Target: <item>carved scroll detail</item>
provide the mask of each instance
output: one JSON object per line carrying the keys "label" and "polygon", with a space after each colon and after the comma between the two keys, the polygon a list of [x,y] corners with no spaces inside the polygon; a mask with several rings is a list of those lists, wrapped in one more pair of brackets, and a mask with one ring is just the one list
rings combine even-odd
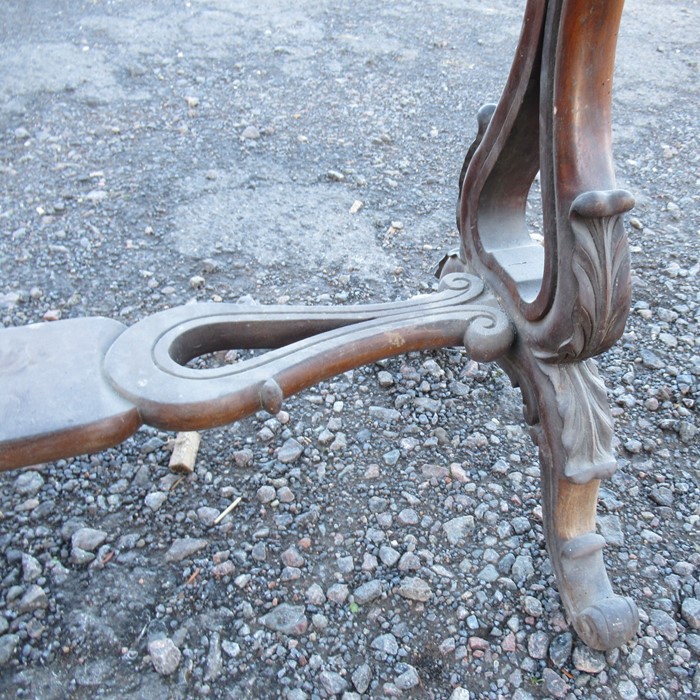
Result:
{"label": "carved scroll detail", "polygon": [[468,325],[463,337],[463,341],[466,349],[474,359],[483,362],[496,360],[504,354],[512,344],[514,336],[514,330],[508,318],[498,309],[480,311],[468,320]]}
{"label": "carved scroll detail", "polygon": [[595,364],[591,359],[580,363],[555,365],[542,364],[541,369],[548,377],[553,387],[557,410],[562,420],[561,443],[565,453],[564,477],[576,483],[585,483],[595,478],[602,479],[611,476],[616,469],[616,461],[612,449],[613,423],[608,404],[605,385],[598,373]]}

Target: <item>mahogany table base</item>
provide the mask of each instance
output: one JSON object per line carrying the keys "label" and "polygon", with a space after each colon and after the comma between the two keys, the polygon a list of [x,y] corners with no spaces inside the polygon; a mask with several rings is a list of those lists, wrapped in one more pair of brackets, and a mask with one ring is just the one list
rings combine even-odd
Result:
{"label": "mahogany table base", "polygon": [[[176,308],[148,317],[130,328],[104,318],[75,319],[0,331],[0,468],[9,469],[103,449],[123,441],[144,423],[171,430],[203,429],[225,424],[261,409],[278,412],[285,398],[317,382],[366,363],[414,350],[464,344],[475,360],[498,362],[522,391],[525,417],[540,455],[545,533],[565,610],[580,637],[595,649],[610,649],[625,643],[637,632],[639,612],[631,600],[613,593],[603,562],[604,539],[595,531],[598,484],[615,471],[612,421],[604,385],[591,358],[609,348],[622,334],[630,303],[629,254],[621,217],[634,204],[631,195],[615,188],[611,149],[610,96],[615,47],[623,0],[529,0],[515,60],[499,104],[479,111],[477,138],[469,150],[461,175],[458,219],[462,247],[440,263],[441,288],[435,294],[400,303],[342,307],[245,307],[229,304],[204,304]],[[186,362],[205,353],[236,347],[274,349],[237,365],[211,369],[191,369]],[[539,170],[541,178],[545,247],[531,240],[524,221],[529,188]]]}

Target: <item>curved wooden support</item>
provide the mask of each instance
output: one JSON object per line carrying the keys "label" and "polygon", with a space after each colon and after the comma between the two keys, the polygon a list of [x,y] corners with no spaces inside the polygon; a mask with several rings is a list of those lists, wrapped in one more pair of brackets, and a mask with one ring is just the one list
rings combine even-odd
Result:
{"label": "curved wooden support", "polygon": [[[621,217],[635,204],[630,194],[616,189],[611,146],[611,89],[617,33],[624,0],[531,0],[527,5],[523,27],[508,81],[497,107],[487,105],[477,114],[478,131],[460,174],[460,196],[457,215],[462,243],[460,261],[449,255],[439,264],[439,270],[467,269],[478,274],[495,293],[517,329],[517,342],[500,362],[523,393],[525,414],[540,452],[546,537],[564,605],[577,633],[593,648],[608,649],[624,643],[636,632],[639,617],[633,601],[613,594],[602,558],[603,539],[594,533],[598,481],[611,475],[617,467],[612,449],[612,421],[604,385],[591,358],[609,348],[622,334],[630,306],[631,290],[628,244]],[[539,169],[541,182],[544,238],[543,248],[529,236],[525,218],[528,193]]]}
{"label": "curved wooden support", "polygon": [[[609,348],[621,336],[629,309],[631,284],[627,238],[620,218],[634,203],[630,194],[616,189],[611,147],[611,89],[617,33],[623,0],[534,0],[529,3],[513,67],[499,105],[480,112],[477,139],[465,162],[458,215],[464,261],[492,287],[517,327],[543,360],[565,362],[591,357]],[[526,198],[538,169],[541,177],[544,233],[544,249],[530,238],[525,221]]]}
{"label": "curved wooden support", "polygon": [[[514,338],[512,325],[478,278],[464,274],[447,275],[437,293],[409,301],[385,304],[339,307],[246,306],[235,304],[203,304],[174,308],[147,318],[128,329],[107,319],[81,319],[0,331],[0,366],[4,390],[0,397],[0,468],[7,469],[104,448],[124,440],[143,423],[174,431],[209,428],[230,423],[263,408],[275,413],[280,410],[283,399],[322,380],[367,363],[414,350],[465,345],[476,360],[495,360],[507,351]],[[214,351],[235,348],[278,348],[240,363],[211,369],[188,368],[188,361]]]}
{"label": "curved wooden support", "polygon": [[[507,319],[493,304],[493,298],[485,294],[479,279],[463,274],[446,278],[443,290],[426,298],[405,302],[355,307],[243,307],[233,304],[204,304],[165,311],[150,317],[127,330],[108,351],[103,368],[114,389],[137,406],[144,422],[171,430],[206,428],[229,423],[264,407],[279,409],[282,399],[327,378],[379,359],[415,350],[465,344],[475,358],[494,359],[507,350],[514,335]],[[236,365],[210,369],[194,369],[184,365],[195,356],[229,348],[280,348]]]}

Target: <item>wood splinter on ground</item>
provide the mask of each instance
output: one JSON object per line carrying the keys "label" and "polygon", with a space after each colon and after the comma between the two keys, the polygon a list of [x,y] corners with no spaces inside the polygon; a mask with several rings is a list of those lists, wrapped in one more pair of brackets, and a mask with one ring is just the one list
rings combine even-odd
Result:
{"label": "wood splinter on ground", "polygon": [[169,463],[169,467],[171,471],[188,474],[193,473],[201,438],[199,433],[195,431],[178,432],[174,445],[172,454]]}
{"label": "wood splinter on ground", "polygon": [[223,519],[225,517],[236,508],[243,498],[237,497],[229,506],[216,517],[214,521],[214,525],[219,524]]}

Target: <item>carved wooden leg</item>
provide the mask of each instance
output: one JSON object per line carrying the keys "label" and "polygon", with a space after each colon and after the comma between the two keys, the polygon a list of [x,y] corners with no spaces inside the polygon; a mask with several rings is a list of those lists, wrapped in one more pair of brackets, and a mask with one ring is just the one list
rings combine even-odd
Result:
{"label": "carved wooden leg", "polygon": [[[457,219],[462,241],[459,257],[444,261],[441,270],[465,269],[481,277],[499,300],[516,329],[517,341],[500,362],[523,393],[526,418],[540,452],[545,532],[563,603],[577,632],[592,648],[609,649],[626,642],[636,632],[639,617],[634,603],[613,593],[602,559],[603,538],[595,532],[598,481],[611,475],[617,466],[612,451],[612,421],[604,385],[591,358],[609,348],[623,333],[631,298],[629,253],[622,217],[635,203],[630,193],[616,189],[611,148],[611,88],[617,32],[623,0],[529,0],[516,57],[499,104],[482,108],[477,116],[478,132],[462,168]],[[529,235],[525,214],[529,190],[538,170],[541,176],[544,246],[538,245]]]}
{"label": "carved wooden leg", "polygon": [[612,420],[603,383],[593,360],[561,365],[546,364],[538,360],[520,343],[501,363],[522,392],[525,405],[525,416],[539,450],[541,468],[544,526],[547,545],[557,578],[560,594],[569,619],[584,642],[595,649],[608,650],[627,642],[636,632],[639,622],[637,607],[631,599],[615,595],[609,581],[602,554],[605,541],[596,531],[596,508],[599,482],[616,471],[616,463],[612,450]]}

